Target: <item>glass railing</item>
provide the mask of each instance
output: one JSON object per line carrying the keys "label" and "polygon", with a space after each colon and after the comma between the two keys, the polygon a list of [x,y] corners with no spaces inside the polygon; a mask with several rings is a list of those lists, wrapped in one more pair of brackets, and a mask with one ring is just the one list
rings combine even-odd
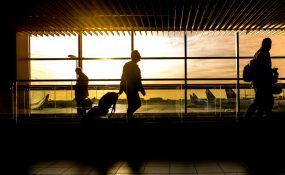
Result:
{"label": "glass railing", "polygon": [[[52,81],[45,82],[41,81],[37,82],[38,81],[26,82],[22,81],[17,83],[16,88],[16,100],[17,116],[31,116],[35,114],[45,114],[58,116],[63,115],[76,116],[76,104],[73,87],[76,81],[64,82],[65,85],[60,85],[59,81],[52,82]],[[145,97],[140,94],[142,105],[135,113],[172,113],[178,115],[184,113],[183,86],[180,84],[164,84],[158,85],[150,84],[146,84],[145,87],[147,93]],[[94,106],[98,106],[98,102],[101,97],[108,92],[119,92],[119,85],[115,81],[109,82],[105,82],[106,85],[96,84],[91,79],[89,87],[89,97],[92,101]],[[123,93],[119,98],[116,105],[116,114],[125,114],[127,110],[127,102],[126,95]],[[111,84],[115,82],[117,84]]]}
{"label": "glass railing", "polygon": [[[233,80],[223,80],[224,84],[217,84],[222,80],[197,80],[189,80],[186,89],[181,80],[144,80],[143,84],[146,90],[146,97],[140,94],[142,105],[136,112],[136,117],[176,117],[180,118],[184,117],[207,116],[229,116],[227,115],[236,116],[244,113],[253,102],[254,98],[254,90],[249,83],[241,83],[238,90],[236,84],[232,84]],[[51,117],[57,117],[62,116],[77,117],[76,101],[74,99],[74,92],[73,87],[76,81],[37,81],[20,81],[16,83],[14,98],[15,117],[31,117],[41,115]],[[119,92],[119,80],[105,81],[103,85],[94,80],[91,80],[89,84],[89,98],[93,101],[93,106],[97,106],[100,98],[108,92]],[[282,93],[274,95],[275,103],[273,110],[275,112],[285,112],[284,84],[278,84],[282,89]],[[123,93],[118,99],[115,112],[114,117],[123,117],[127,110],[127,102],[126,95]],[[154,84],[155,81],[159,84]]]}

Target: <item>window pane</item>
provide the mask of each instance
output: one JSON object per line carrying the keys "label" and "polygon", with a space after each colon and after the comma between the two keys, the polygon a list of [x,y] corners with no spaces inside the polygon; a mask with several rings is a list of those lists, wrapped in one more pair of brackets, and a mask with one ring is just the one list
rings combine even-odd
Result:
{"label": "window pane", "polygon": [[204,85],[201,85],[199,80],[195,81],[196,80],[194,80],[188,81],[187,99],[187,103],[188,113],[214,113],[217,115],[221,115],[222,113],[229,112],[235,112],[236,110],[236,102],[237,92],[235,83],[234,83],[230,80],[222,80],[224,81],[216,80],[205,80],[203,81]]}
{"label": "window pane", "polygon": [[235,56],[235,37],[234,33],[224,32],[193,32],[191,35],[191,32],[187,32],[187,56],[190,57],[211,57],[228,56],[230,57]]}
{"label": "window pane", "polygon": [[76,102],[74,99],[74,91],[72,90],[57,90],[55,89],[60,88],[60,86],[56,86],[49,90],[31,90],[30,93],[30,99],[31,99],[30,103],[30,107],[31,113],[36,114],[36,113],[45,114],[76,114]]}
{"label": "window pane", "polygon": [[121,77],[123,66],[128,60],[84,60],[83,63],[83,71],[89,78],[90,79],[120,79]]}
{"label": "window pane", "polygon": [[192,59],[187,61],[187,78],[235,78],[236,76],[236,60],[234,59]]}
{"label": "window pane", "polygon": [[[177,118],[179,113],[184,113],[185,109],[184,108],[184,90],[179,88],[181,87],[179,86],[178,86],[174,89],[165,89],[147,90],[146,92],[146,96],[141,96],[141,98],[143,98],[142,102],[142,106],[137,110],[137,113],[177,113],[177,115],[175,116],[176,115],[172,116]],[[166,118],[169,115],[165,115]]]}
{"label": "window pane", "polygon": [[104,32],[104,36],[100,35],[96,36],[96,35],[92,36],[88,35],[87,36],[83,35],[82,37],[83,57],[88,58],[113,58],[126,57],[130,57],[131,47],[131,36],[127,33],[123,34],[122,32],[118,32],[121,34],[119,35],[116,34],[114,35],[109,32],[107,36]]}
{"label": "window pane", "polygon": [[141,60],[139,63],[140,68],[141,70],[142,78],[184,78],[184,60],[182,59],[165,60],[161,59],[162,60]]}
{"label": "window pane", "polygon": [[68,58],[68,55],[73,55],[77,56],[78,54],[78,37],[76,36],[63,36],[57,37],[59,36],[51,37],[43,36],[45,37],[39,37],[31,36],[30,39],[30,48],[31,58]]}
{"label": "window pane", "polygon": [[184,57],[184,37],[183,32],[151,32],[147,31],[149,32],[136,32],[136,34],[134,37],[134,49],[139,50],[140,53],[142,57]]}
{"label": "window pane", "polygon": [[76,65],[76,61],[74,60],[64,61],[60,60],[54,61],[50,60],[52,61],[31,61],[31,78],[32,80],[43,79],[76,79],[76,75],[75,71]]}
{"label": "window pane", "polygon": [[253,57],[257,50],[261,47],[262,41],[263,39],[267,37],[271,38],[272,42],[272,46],[270,52],[271,56],[283,56],[285,55],[285,51],[284,47],[285,43],[285,36],[283,35],[278,35],[252,34],[241,34],[239,38],[240,38],[240,56],[249,56]]}

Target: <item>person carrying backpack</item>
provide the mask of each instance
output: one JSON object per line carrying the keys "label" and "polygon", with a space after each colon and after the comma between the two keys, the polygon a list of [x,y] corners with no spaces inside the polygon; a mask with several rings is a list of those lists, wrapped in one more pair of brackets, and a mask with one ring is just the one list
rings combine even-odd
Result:
{"label": "person carrying backpack", "polygon": [[277,69],[272,69],[272,64],[270,54],[270,52],[269,52],[271,48],[272,42],[270,38],[266,38],[264,39],[263,39],[261,48],[255,53],[254,58],[254,78],[252,81],[253,86],[255,91],[255,98],[253,104],[250,105],[245,115],[245,117],[251,117],[257,109],[257,116],[262,117],[264,113],[269,118],[272,114],[272,110],[274,103],[273,91],[273,87],[274,85],[277,81],[276,74],[278,77]]}
{"label": "person carrying backpack", "polygon": [[136,110],[140,108],[141,104],[140,98],[138,92],[141,92],[144,97],[146,94],[143,86],[141,80],[141,73],[140,69],[137,64],[140,61],[141,57],[140,53],[136,50],[131,51],[131,61],[128,62],[124,65],[123,70],[122,77],[121,75],[120,89],[118,93],[119,95],[125,92],[127,97],[128,106],[127,113],[127,117],[128,119],[133,118],[133,115]]}

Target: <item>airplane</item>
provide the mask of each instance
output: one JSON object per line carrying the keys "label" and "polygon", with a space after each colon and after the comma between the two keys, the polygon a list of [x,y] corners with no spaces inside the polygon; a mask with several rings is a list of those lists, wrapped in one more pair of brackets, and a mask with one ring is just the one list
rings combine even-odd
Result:
{"label": "airplane", "polygon": [[[43,99],[35,103],[31,104],[30,103],[31,109],[36,110],[42,110],[44,108],[65,108],[76,107],[76,103],[75,99],[69,100],[50,100],[49,98],[49,94],[47,94]],[[93,104],[97,101],[98,101],[95,97],[91,99],[91,100]]]}
{"label": "airplane", "polygon": [[74,99],[72,100],[50,100],[49,98],[50,94],[47,94],[44,98],[39,101],[35,103],[30,104],[30,108],[33,110],[42,110],[44,108],[56,108],[54,107],[60,108],[64,108],[69,107],[76,106],[76,103]]}

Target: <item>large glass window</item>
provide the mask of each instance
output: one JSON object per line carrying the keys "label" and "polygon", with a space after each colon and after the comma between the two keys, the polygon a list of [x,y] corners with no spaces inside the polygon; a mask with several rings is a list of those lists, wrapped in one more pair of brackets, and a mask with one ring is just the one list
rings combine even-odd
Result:
{"label": "large glass window", "polygon": [[[235,112],[238,91],[236,89],[237,82],[235,32],[187,32],[187,65],[185,65],[185,53],[184,32],[166,32],[136,31],[133,36],[134,46],[141,53],[142,59],[138,62],[147,96],[141,96],[142,106],[136,113],[185,113],[185,100],[187,100],[187,109],[188,113],[214,112],[220,115],[226,112]],[[30,37],[30,62],[26,66],[30,68],[31,80],[30,85],[36,85],[31,90],[29,103],[34,113],[76,113],[76,109],[73,86],[76,78],[75,69],[77,60],[68,59],[68,55],[78,56],[78,36]],[[132,36],[129,32],[102,32],[102,34],[94,35],[82,35],[83,72],[89,77],[89,96],[97,105],[99,98],[108,91],[118,91],[124,64],[130,60]],[[263,38],[270,37],[272,42],[271,56],[285,56],[285,37],[280,35],[252,34],[241,34],[239,42],[240,57],[253,57],[254,53],[259,49]],[[254,91],[248,82],[240,81],[240,109],[243,113],[254,100]],[[279,78],[284,78],[284,61],[280,58],[273,58],[271,67],[279,67]],[[126,97],[123,93],[119,99],[116,113],[125,113],[127,108]],[[281,111],[285,94],[276,94],[275,101],[274,111]],[[240,78],[242,78],[243,67],[249,62],[250,58],[242,58],[239,60],[240,66]],[[49,102],[43,107],[48,109],[36,108],[48,94]],[[185,66],[187,66],[187,92],[185,88]],[[24,86],[23,94],[27,93]],[[279,83],[284,83],[285,80],[280,80]],[[206,80],[212,78],[216,80]]]}

